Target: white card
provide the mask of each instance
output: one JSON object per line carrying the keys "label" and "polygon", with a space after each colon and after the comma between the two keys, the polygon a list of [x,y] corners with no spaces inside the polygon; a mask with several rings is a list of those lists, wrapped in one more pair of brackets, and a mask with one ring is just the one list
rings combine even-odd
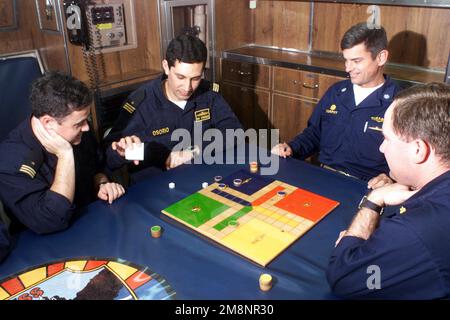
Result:
{"label": "white card", "polygon": [[125,159],[128,160],[137,160],[141,161],[144,160],[144,143],[142,143],[139,145],[133,143],[133,149],[128,148],[126,149],[125,150]]}

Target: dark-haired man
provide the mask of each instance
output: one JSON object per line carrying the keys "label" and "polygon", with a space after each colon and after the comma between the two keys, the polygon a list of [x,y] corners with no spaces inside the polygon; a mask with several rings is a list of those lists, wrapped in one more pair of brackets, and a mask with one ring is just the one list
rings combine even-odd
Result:
{"label": "dark-haired man", "polygon": [[384,119],[384,113],[400,88],[388,77],[383,75],[383,69],[388,57],[386,32],[382,27],[378,28],[361,23],[352,27],[345,33],[341,42],[341,47],[345,61],[345,67],[351,79],[339,82],[330,87],[321,99],[308,122],[307,128],[288,143],[279,144],[273,148],[272,152],[283,157],[292,155],[303,159],[319,151],[319,160],[325,168],[367,181],[371,180],[368,187],[377,187],[390,179],[387,177],[388,167],[383,155],[377,151],[382,141],[381,127]]}
{"label": "dark-haired man", "polygon": [[194,137],[194,124],[201,124],[202,132],[211,128],[219,129],[225,135],[225,130],[241,128],[240,123],[223,97],[212,88],[209,82],[202,78],[203,72],[207,58],[207,50],[205,45],[199,38],[188,35],[180,35],[171,41],[167,49],[166,56],[162,63],[164,74],[160,77],[146,84],[131,94],[127,101],[124,105],[118,120],[105,140],[107,145],[107,163],[111,170],[117,169],[128,162],[124,157],[126,149],[136,143],[145,142],[145,159],[136,167],[131,166],[130,170],[140,171],[136,180],[146,176],[150,169],[146,171],[141,169],[150,168],[159,170],[173,168],[191,159],[193,153],[181,151],[171,151],[178,141],[171,141],[171,136],[175,129],[186,129]]}
{"label": "dark-haired man", "polygon": [[[377,188],[364,197],[360,203],[358,212],[347,230],[341,232],[331,256],[327,274],[328,281],[334,293],[340,296],[349,298],[402,299],[434,299],[450,297],[450,123],[450,86],[441,83],[416,86],[400,92],[386,112],[382,129],[384,140],[379,149],[385,156],[389,165],[391,177],[398,182]],[[381,216],[384,206],[397,206],[395,214],[384,217]]]}
{"label": "dark-haired man", "polygon": [[100,172],[100,158],[95,139],[89,132],[88,119],[92,97],[90,90],[82,82],[61,73],[51,72],[33,82],[31,93],[32,115],[22,122],[0,145],[0,197],[12,222],[11,227],[13,232],[20,230],[24,226],[40,234],[61,230],[67,227],[76,208],[86,205],[97,197],[110,203],[125,193],[121,184],[109,182],[107,176]]}

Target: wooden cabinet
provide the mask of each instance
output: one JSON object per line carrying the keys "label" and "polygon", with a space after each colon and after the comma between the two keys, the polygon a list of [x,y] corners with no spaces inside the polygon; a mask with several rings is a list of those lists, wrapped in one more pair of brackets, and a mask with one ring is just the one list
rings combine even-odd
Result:
{"label": "wooden cabinet", "polygon": [[273,128],[279,129],[280,141],[288,142],[307,127],[307,123],[317,103],[326,92],[331,85],[344,78],[305,71],[278,67],[273,67],[273,89],[272,98],[271,121]]}
{"label": "wooden cabinet", "polygon": [[317,103],[331,85],[344,78],[287,68],[255,64],[224,59],[222,59],[222,87],[221,92],[243,125],[245,129],[251,128],[260,129],[264,128],[271,129],[279,129],[279,140],[288,142],[304,129]]}
{"label": "wooden cabinet", "polygon": [[270,95],[269,91],[251,88],[225,82],[221,85],[221,93],[232,108],[234,112],[243,125],[244,129],[254,128],[255,129],[264,129],[268,128],[268,123],[269,105]]}
{"label": "wooden cabinet", "polygon": [[245,129],[253,128],[256,129],[267,129],[269,125],[270,89],[270,66],[227,60],[222,60],[222,80],[221,93],[230,105]]}
{"label": "wooden cabinet", "polygon": [[315,107],[316,103],[305,99],[274,93],[273,96],[273,106],[271,120],[272,127],[279,129],[279,136],[280,142],[288,142],[291,140],[307,126],[307,122]]}

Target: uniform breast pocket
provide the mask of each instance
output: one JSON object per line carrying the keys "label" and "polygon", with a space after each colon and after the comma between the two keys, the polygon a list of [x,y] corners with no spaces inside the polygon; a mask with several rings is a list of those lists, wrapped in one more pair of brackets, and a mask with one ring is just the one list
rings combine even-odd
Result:
{"label": "uniform breast pocket", "polygon": [[379,148],[384,138],[382,132],[382,123],[380,122],[370,120],[364,122],[363,126],[358,128],[354,134],[355,137],[358,137],[359,142],[357,143],[359,147],[354,149],[359,158],[372,163],[375,165],[385,161],[384,156],[379,150]]}
{"label": "uniform breast pocket", "polygon": [[333,148],[338,148],[340,144],[339,142],[341,137],[345,134],[345,127],[344,123],[337,114],[328,114],[326,113],[321,116],[321,137],[320,141],[321,147],[329,147],[333,146]]}

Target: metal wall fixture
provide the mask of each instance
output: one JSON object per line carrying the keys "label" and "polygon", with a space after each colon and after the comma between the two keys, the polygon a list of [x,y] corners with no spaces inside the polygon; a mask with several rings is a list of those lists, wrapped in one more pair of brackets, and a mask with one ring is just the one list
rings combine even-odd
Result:
{"label": "metal wall fixture", "polygon": [[208,60],[206,65],[204,77],[211,81],[215,81],[215,65],[214,61],[215,57],[214,22],[214,0],[159,0],[160,6],[159,15],[160,13],[161,39],[161,51],[162,57],[165,57],[165,52],[170,41],[175,37],[182,33],[188,33],[197,35],[205,44],[208,50]]}

